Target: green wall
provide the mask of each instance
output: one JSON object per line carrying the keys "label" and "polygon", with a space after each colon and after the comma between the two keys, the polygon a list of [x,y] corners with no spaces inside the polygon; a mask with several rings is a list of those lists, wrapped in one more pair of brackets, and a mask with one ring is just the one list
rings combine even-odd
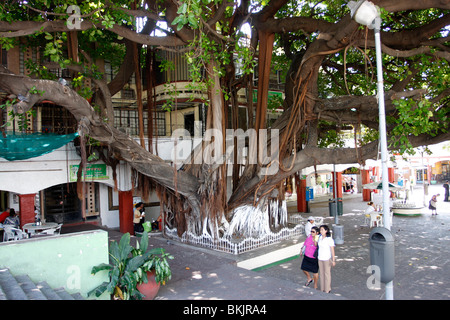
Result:
{"label": "green wall", "polygon": [[[54,289],[64,287],[69,294],[78,292],[87,298],[87,293],[104,281],[109,280],[106,272],[97,273],[94,277],[91,273],[92,267],[101,263],[108,263],[108,232],[101,230],[95,230],[47,237],[0,243],[0,266],[9,268],[13,275],[27,274],[34,282],[45,281]],[[101,299],[110,299],[105,294]]]}

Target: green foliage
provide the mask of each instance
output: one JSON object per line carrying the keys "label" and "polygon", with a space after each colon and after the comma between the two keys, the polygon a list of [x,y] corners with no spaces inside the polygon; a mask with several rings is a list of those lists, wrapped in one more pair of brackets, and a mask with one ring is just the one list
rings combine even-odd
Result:
{"label": "green foliage", "polygon": [[109,248],[110,264],[103,263],[92,268],[91,273],[95,274],[101,271],[107,271],[110,279],[110,282],[105,282],[89,292],[88,295],[93,295],[97,297],[106,292],[121,300],[140,300],[144,296],[137,290],[136,286],[142,282],[147,283],[147,278],[146,271],[156,270],[156,281],[163,283],[171,278],[171,271],[167,259],[173,259],[172,255],[165,253],[165,249],[157,248],[148,250],[148,233],[145,231],[142,235],[141,241],[134,249],[130,244],[130,233],[124,234],[119,243],[112,241]]}
{"label": "green foliage", "polygon": [[[147,274],[145,273],[155,270],[155,278],[156,282],[164,285],[166,281],[170,280],[172,275],[170,267],[168,263],[167,259],[173,259],[173,256],[165,252],[165,250],[161,248],[155,248],[148,251],[151,255],[151,259],[149,259],[137,268],[136,272],[138,277],[137,279],[138,283],[147,283]],[[145,231],[141,238],[141,242],[136,244],[136,248],[132,249],[132,257],[142,256],[146,256],[148,248],[148,235]]]}
{"label": "green foliage", "polygon": [[44,51],[44,55],[49,57],[51,61],[58,62],[62,59],[62,49],[64,41],[56,34],[53,35],[47,32],[45,34],[45,39],[49,41],[45,45]]}
{"label": "green foliage", "polygon": [[390,134],[395,138],[391,146],[403,153],[405,152],[413,155],[413,147],[408,139],[409,135],[418,136],[422,134],[427,134],[434,136],[442,132],[448,132],[448,109],[434,106],[429,100],[423,99],[418,102],[409,98],[393,101],[398,111],[398,117],[394,118],[392,117],[388,118],[388,121],[392,122],[396,125]]}
{"label": "green foliage", "polygon": [[[20,101],[14,98],[15,99],[7,99],[4,103],[0,105],[0,109],[8,110],[9,121],[1,125],[0,128],[6,128],[12,126],[13,121],[17,120],[18,129],[22,132],[28,130],[30,127],[30,122],[32,118],[36,116],[36,112],[33,108],[24,113],[16,113],[13,108],[14,105]],[[42,95],[43,92],[38,90],[34,87],[30,88],[30,93]]]}
{"label": "green foliage", "polygon": [[344,135],[339,134],[337,130],[328,130],[319,138],[318,145],[321,148],[325,148],[329,147],[336,148],[341,148],[345,146],[345,142],[343,136]]}
{"label": "green foliage", "polygon": [[[258,62],[254,52],[245,43],[248,39],[230,23],[235,21],[236,6],[231,5],[226,8],[225,18],[207,26],[205,22],[211,19],[223,1],[217,0],[183,0],[178,2],[177,15],[169,27],[176,31],[185,29],[196,37],[189,44],[185,57],[189,68],[191,90],[205,92],[216,75],[221,79],[225,99],[230,95],[225,79],[226,71],[234,63],[244,75],[252,73]],[[389,125],[396,128],[389,133],[396,138],[391,146],[403,150],[410,148],[408,137],[423,134],[437,135],[448,129],[448,95],[442,95],[449,86],[450,70],[448,62],[434,53],[446,46],[446,42],[436,42],[431,52],[409,57],[383,55],[384,84],[386,93],[396,84],[408,78],[409,83],[403,90],[427,89],[427,93],[420,102],[404,99],[394,102],[397,110],[387,118]],[[84,21],[90,21],[97,26],[77,33],[79,49],[87,53],[93,60],[102,59],[110,62],[114,72],[122,64],[125,54],[125,46],[121,38],[110,29],[121,26],[136,31],[135,18],[122,9],[130,9],[134,0],[103,1],[49,0],[37,0],[23,1],[7,0],[0,3],[0,20],[9,22],[18,21],[38,21],[67,20],[68,15],[66,11],[69,5],[77,3]],[[318,98],[328,99],[350,94],[356,96],[375,95],[377,90],[375,65],[376,57],[374,49],[362,45],[358,48],[347,47],[339,52],[324,55],[324,62],[320,68],[317,83]],[[313,0],[309,1],[289,1],[274,15],[278,19],[302,17],[335,24],[348,14],[347,0]],[[285,76],[294,55],[309,48],[319,36],[319,32],[308,32],[300,28],[296,31],[287,31],[276,35],[273,53],[272,68],[281,72]],[[20,45],[36,48],[41,47],[41,56],[63,68],[74,62],[67,58],[67,33],[59,31],[51,32],[41,30],[23,40]],[[393,32],[409,30],[432,23],[434,19],[442,18],[448,11],[433,9],[389,12],[381,8],[383,32]],[[92,66],[75,75],[72,85],[82,96],[89,98],[93,93],[82,85],[87,76],[98,80],[103,76],[96,67]],[[55,76],[38,61],[25,61],[27,68],[38,78],[55,80]],[[166,89],[170,97],[164,106],[164,110],[171,111],[178,95],[172,82],[177,79],[169,79]],[[330,132],[321,141],[321,147],[329,144],[340,145],[341,138],[338,132]],[[249,3],[249,13],[255,13],[270,5],[271,1],[257,0]],[[0,45],[7,50],[20,44],[16,38],[0,38]],[[362,145],[377,138],[376,130],[363,130]],[[448,38],[448,25],[430,38]],[[205,73],[206,68],[214,60],[216,67],[213,75]],[[157,2],[159,15],[163,19],[166,13],[162,2]],[[279,105],[281,101],[270,100],[268,109]],[[392,45],[390,49],[409,50],[399,43],[397,48]],[[164,62],[163,71],[172,67],[169,62]],[[81,65],[89,65],[81,54]],[[174,35],[172,31],[167,30],[168,34]],[[434,101],[441,95],[440,101]]]}
{"label": "green foliage", "polygon": [[276,110],[281,108],[283,105],[283,98],[279,95],[269,95],[268,100],[268,105],[267,107],[270,112],[275,113]]}
{"label": "green foliage", "polygon": [[[199,27],[198,18],[202,13],[203,1],[187,0],[189,1],[182,2],[180,6],[177,11],[178,15],[173,21],[171,25],[176,25],[178,31],[182,29],[184,26],[188,25],[194,29],[196,29]],[[204,0],[205,4],[209,1],[205,1]]]}

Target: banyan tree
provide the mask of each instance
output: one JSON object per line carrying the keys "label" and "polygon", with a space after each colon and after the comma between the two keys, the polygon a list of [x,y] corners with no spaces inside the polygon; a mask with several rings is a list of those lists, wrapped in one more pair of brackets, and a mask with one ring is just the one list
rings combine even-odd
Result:
{"label": "banyan tree", "polygon": [[[378,156],[378,105],[373,31],[353,21],[346,1],[241,0],[237,2],[222,0],[127,0],[113,1],[5,0],[0,5],[0,44],[4,50],[20,45],[39,47],[46,62],[69,70],[74,78],[83,77],[92,81],[91,88],[67,86],[50,77],[43,63],[34,63],[31,75],[13,74],[3,66],[0,72],[0,89],[9,94],[8,101],[16,113],[26,113],[42,100],[50,100],[70,111],[77,121],[80,135],[89,137],[104,147],[105,161],[111,165],[119,161],[126,161],[139,174],[141,183],[154,186],[164,210],[166,222],[181,234],[186,231],[215,236],[262,233],[286,223],[283,217],[284,181],[304,168],[321,164],[360,163]],[[449,140],[450,2],[442,0],[372,0],[382,11],[381,35],[388,138],[389,149],[401,153],[411,152],[414,147]],[[156,71],[149,62],[152,50],[176,52],[188,61],[193,89],[203,93],[207,107],[205,134],[203,141],[193,150],[186,163],[175,166],[165,162],[143,146],[144,134],[141,130],[138,140],[114,127],[114,112],[111,97],[127,85],[131,76],[136,72],[137,106],[142,111],[142,93],[151,96],[151,84],[142,85],[142,78]],[[279,118],[268,126],[267,115],[273,102],[268,95],[270,75],[278,71],[284,82],[284,97],[275,101],[283,111]],[[248,97],[245,108],[248,120],[242,129],[237,111],[238,92],[243,89],[257,92],[256,102]],[[98,59],[114,61],[117,71],[109,82],[94,65]],[[355,143],[353,149],[342,146],[342,130],[351,133]],[[227,129],[232,130],[235,143],[227,149]],[[237,161],[240,145],[248,149],[243,161]]]}

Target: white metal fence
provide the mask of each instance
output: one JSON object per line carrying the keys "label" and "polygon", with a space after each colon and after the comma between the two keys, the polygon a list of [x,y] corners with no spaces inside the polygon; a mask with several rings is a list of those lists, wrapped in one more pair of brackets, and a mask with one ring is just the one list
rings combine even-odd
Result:
{"label": "white metal fence", "polygon": [[[288,218],[288,223],[297,225],[300,224],[305,225],[307,221],[307,218],[299,214],[290,214]],[[315,225],[318,226],[322,224],[324,219],[323,217],[313,217],[315,222]]]}
{"label": "white metal fence", "polygon": [[304,224],[299,224],[292,228],[284,228],[276,233],[270,233],[260,238],[247,238],[241,241],[228,238],[222,238],[214,239],[210,234],[203,234],[200,236],[195,235],[190,232],[185,232],[180,239],[179,235],[178,237],[176,228],[172,229],[165,228],[165,234],[168,238],[190,244],[237,255],[258,248],[279,242],[280,241],[288,239],[292,237],[302,235],[304,231]]}

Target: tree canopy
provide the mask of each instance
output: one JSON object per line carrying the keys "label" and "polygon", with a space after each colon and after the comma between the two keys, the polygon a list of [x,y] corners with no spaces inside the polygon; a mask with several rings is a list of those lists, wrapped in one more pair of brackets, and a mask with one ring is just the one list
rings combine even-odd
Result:
{"label": "tree canopy", "polygon": [[[376,157],[378,150],[378,112],[374,41],[373,31],[352,21],[346,1],[243,0],[239,2],[219,0],[108,1],[68,0],[6,0],[0,6],[0,41],[2,48],[7,49],[20,45],[41,48],[46,63],[26,62],[32,76],[15,75],[3,69],[0,75],[0,89],[25,99],[12,101],[16,111],[24,112],[40,101],[48,99],[67,108],[73,114],[87,134],[114,150],[114,157],[129,162],[131,166],[162,188],[166,205],[180,231],[193,228],[200,233],[206,216],[213,227],[224,216],[231,220],[234,208],[244,204],[255,205],[267,197],[282,197],[280,186],[284,179],[306,167],[329,163],[353,163]],[[249,99],[246,106],[249,118],[248,128],[265,129],[269,102],[268,93],[270,70],[277,70],[285,79],[284,100],[278,102],[285,111],[270,128],[279,130],[279,152],[275,161],[280,167],[276,175],[264,175],[270,164],[234,165],[232,194],[226,194],[226,164],[189,165],[177,171],[147,151],[132,139],[114,128],[111,96],[123,88],[136,69],[146,48],[183,52],[189,64],[192,80],[198,89],[209,92],[207,129],[214,128],[225,134],[225,119],[228,106],[232,106],[232,129],[238,129],[237,92],[242,88],[253,89],[252,72],[258,70],[257,103]],[[449,73],[450,50],[449,46],[450,2],[441,0],[373,0],[380,7],[382,19],[381,30],[383,68],[389,149],[405,154],[417,146],[433,144],[449,139]],[[71,89],[58,84],[48,71],[51,64],[72,70],[74,79]],[[118,72],[108,84],[94,62],[99,59],[108,60]],[[342,132],[353,132],[355,148],[344,147]],[[95,84],[92,89],[82,86],[83,78],[90,78]],[[84,98],[94,96],[94,109]],[[241,71],[240,77],[235,77],[238,66]]]}

